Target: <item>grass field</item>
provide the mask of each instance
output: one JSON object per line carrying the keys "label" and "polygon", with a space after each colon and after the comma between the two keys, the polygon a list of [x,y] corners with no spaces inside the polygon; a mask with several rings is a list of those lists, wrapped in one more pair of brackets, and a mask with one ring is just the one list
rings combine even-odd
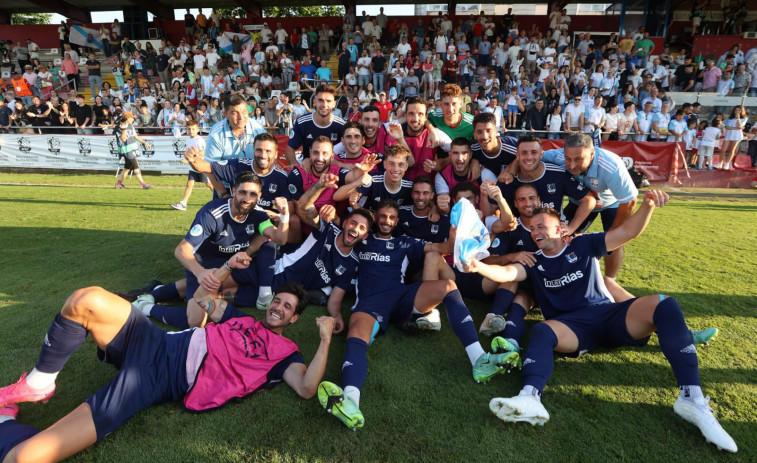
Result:
{"label": "grass field", "polygon": [[[616,461],[757,462],[757,237],[757,195],[745,190],[672,191],[672,204],[656,212],[646,233],[627,247],[626,261],[618,282],[637,295],[661,293],[677,297],[692,329],[717,326],[722,332],[716,341],[699,349],[702,384],[722,424],[739,445],[739,454],[726,454],[706,443],[697,429],[678,418],[671,409],[677,393],[673,376],[654,335],[649,345],[640,349],[601,350],[577,359],[559,358],[542,400],[552,417],[545,427],[503,424],[487,410],[491,397],[516,395],[522,383],[519,370],[481,386],[472,381],[468,359],[445,321],[442,332],[408,337],[394,329],[368,349],[369,373],[361,403],[367,426],[354,433],[325,413],[315,399],[304,401],[285,385],[201,415],[185,412],[181,404],[171,403],[147,409],[73,461],[123,462],[146,461],[274,461],[430,461],[471,462],[486,461],[601,462]],[[194,218],[192,212],[177,212],[167,206],[182,197],[183,177],[148,177],[155,189],[143,192],[132,179],[127,190],[114,190],[112,175],[49,175],[0,173],[0,235],[6,246],[0,257],[0,385],[8,384],[33,367],[46,329],[67,296],[77,288],[96,284],[117,292],[139,287],[155,277],[165,282],[183,277],[172,251]],[[90,338],[58,376],[58,392],[50,404],[22,404],[20,420],[41,427],[49,426],[113,377],[113,368],[98,362]],[[306,359],[312,358],[318,343],[314,319],[326,309],[312,306],[286,333],[299,344]],[[333,340],[325,378],[340,383],[344,335]],[[209,197],[208,191],[197,188],[189,204],[193,212]],[[487,310],[483,303],[469,303],[477,327]]]}

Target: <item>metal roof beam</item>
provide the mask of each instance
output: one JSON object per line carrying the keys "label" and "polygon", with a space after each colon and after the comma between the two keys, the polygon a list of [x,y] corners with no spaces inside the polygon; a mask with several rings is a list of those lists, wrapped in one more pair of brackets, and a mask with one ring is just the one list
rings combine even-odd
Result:
{"label": "metal roof beam", "polygon": [[85,23],[91,23],[91,16],[90,12],[73,5],[60,0],[28,0],[33,4],[42,8],[46,11],[57,13],[73,20]]}

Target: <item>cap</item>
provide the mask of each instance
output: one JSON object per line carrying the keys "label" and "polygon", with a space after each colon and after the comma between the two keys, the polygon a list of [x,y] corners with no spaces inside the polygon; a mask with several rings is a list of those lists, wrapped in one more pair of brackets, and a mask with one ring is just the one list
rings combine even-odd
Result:
{"label": "cap", "polygon": [[385,91],[381,91],[379,94],[379,95],[383,95],[386,96],[386,92]]}

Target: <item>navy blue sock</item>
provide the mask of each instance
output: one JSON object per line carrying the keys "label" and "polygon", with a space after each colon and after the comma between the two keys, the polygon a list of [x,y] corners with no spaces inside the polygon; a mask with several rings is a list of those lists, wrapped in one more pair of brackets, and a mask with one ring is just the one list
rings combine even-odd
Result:
{"label": "navy blue sock", "polygon": [[465,348],[466,347],[479,341],[475,326],[469,311],[463,301],[460,291],[456,289],[447,294],[442,301],[445,306],[447,315],[451,328]]}
{"label": "navy blue sock", "polygon": [[514,297],[514,293],[511,291],[503,288],[499,288],[495,293],[493,304],[490,312],[497,315],[501,315],[505,313],[508,309],[513,301]]}
{"label": "navy blue sock", "polygon": [[158,302],[172,301],[181,299],[180,295],[174,282],[169,284],[163,285],[156,288],[150,293],[154,298],[155,302],[160,303]]}
{"label": "navy blue sock", "polygon": [[155,304],[151,310],[150,316],[161,321],[166,324],[176,327],[182,330],[189,328],[186,309],[185,307],[179,307],[160,305]]}
{"label": "navy blue sock", "polygon": [[0,460],[2,462],[10,451],[19,444],[37,434],[39,430],[32,426],[23,424],[15,420],[8,420],[0,424]]}
{"label": "navy blue sock", "polygon": [[513,303],[510,308],[506,317],[506,324],[503,337],[507,339],[513,339],[520,343],[520,341],[525,332],[525,317],[527,313],[526,309],[518,303]]}
{"label": "navy blue sock", "polygon": [[255,263],[258,274],[259,286],[266,287],[272,286],[274,275],[274,271],[276,252],[276,245],[270,241],[262,245],[255,257]]}
{"label": "navy blue sock", "polygon": [[553,372],[554,364],[554,356],[553,351],[558,342],[556,335],[548,325],[544,323],[538,323],[532,329],[528,348],[523,365],[523,381],[524,385],[529,385],[535,388],[541,393],[546,385]]}
{"label": "navy blue sock", "polygon": [[39,357],[35,368],[39,371],[45,373],[55,373],[60,372],[71,354],[76,351],[81,344],[85,341],[87,334],[87,330],[80,323],[67,319],[60,313],[58,313],[51,324],[45,337]]}
{"label": "navy blue sock", "polygon": [[352,386],[360,390],[367,376],[368,369],[367,364],[367,352],[368,344],[360,338],[351,337],[346,340],[346,351],[342,368],[342,378],[343,387]]}
{"label": "navy blue sock", "polygon": [[658,304],[653,315],[653,320],[657,327],[656,331],[661,349],[670,363],[679,386],[690,385],[700,386],[697,354],[692,335],[686,324],[680,307],[674,298],[669,297]]}

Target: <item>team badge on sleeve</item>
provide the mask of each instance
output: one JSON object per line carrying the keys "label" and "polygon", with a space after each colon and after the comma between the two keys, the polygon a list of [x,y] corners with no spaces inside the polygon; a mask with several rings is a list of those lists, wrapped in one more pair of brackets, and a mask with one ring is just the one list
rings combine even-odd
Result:
{"label": "team badge on sleeve", "polygon": [[297,193],[297,189],[295,185],[291,184],[290,184],[288,188],[290,193],[292,194],[296,194]]}
{"label": "team badge on sleeve", "polygon": [[492,243],[491,246],[493,248],[495,248],[499,246],[500,245],[500,241],[499,238],[495,238]]}
{"label": "team badge on sleeve", "polygon": [[195,224],[190,230],[190,235],[196,237],[202,235],[203,231],[203,227],[199,224]]}

